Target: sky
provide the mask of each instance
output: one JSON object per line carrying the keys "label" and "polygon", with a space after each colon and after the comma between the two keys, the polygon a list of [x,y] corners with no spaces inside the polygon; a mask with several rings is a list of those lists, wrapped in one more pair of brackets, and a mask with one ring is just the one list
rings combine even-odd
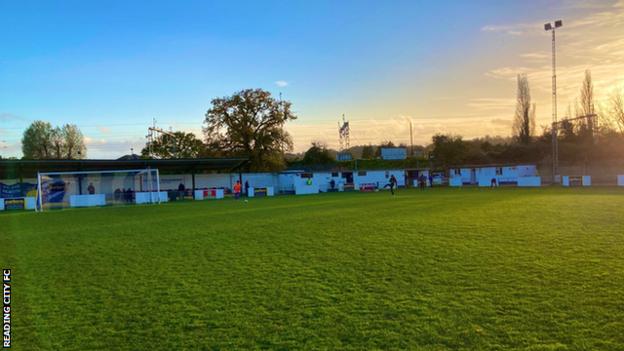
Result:
{"label": "sky", "polygon": [[551,32],[544,32],[543,24],[562,18],[564,26],[557,31],[558,114],[564,115],[579,93],[585,69],[591,70],[600,109],[614,89],[624,89],[624,0],[580,1],[285,1],[0,1],[0,155],[21,157],[21,133],[33,120],[46,120],[54,125],[77,124],[85,136],[88,158],[114,158],[143,149],[148,128],[154,118],[159,128],[190,131],[201,137],[203,120],[212,98],[227,96],[246,88],[261,88],[292,102],[298,120],[286,124],[298,153],[307,149],[312,141],[321,141],[332,147],[338,147],[338,122],[343,114],[351,123],[351,145],[390,141],[409,144],[409,121],[413,126],[415,144],[427,144],[435,133],[453,133],[467,138],[510,135],[515,106],[516,76],[527,73],[533,100],[537,106],[537,125],[546,126],[551,119]]}

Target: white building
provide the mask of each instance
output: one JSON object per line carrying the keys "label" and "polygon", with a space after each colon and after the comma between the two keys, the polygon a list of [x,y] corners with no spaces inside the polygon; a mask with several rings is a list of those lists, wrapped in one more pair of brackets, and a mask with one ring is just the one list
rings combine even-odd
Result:
{"label": "white building", "polygon": [[[495,178],[497,185],[519,185],[519,178],[527,178],[532,178],[530,184],[535,184],[537,173],[537,167],[534,165],[507,165],[505,166],[481,166],[454,168],[450,169],[450,183],[456,186],[463,185],[469,185],[490,186]],[[527,184],[524,179],[520,181],[521,184]]]}

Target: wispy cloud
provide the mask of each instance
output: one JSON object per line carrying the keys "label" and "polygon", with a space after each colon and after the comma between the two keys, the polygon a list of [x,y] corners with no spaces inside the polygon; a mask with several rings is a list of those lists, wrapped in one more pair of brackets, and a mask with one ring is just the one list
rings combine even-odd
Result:
{"label": "wispy cloud", "polygon": [[0,137],[0,154],[4,157],[6,157],[17,156],[21,154],[21,143],[19,142],[10,142],[3,140]]}
{"label": "wispy cloud", "polygon": [[609,8],[615,5],[607,1],[583,0],[566,0],[564,7],[572,9],[581,9],[585,10],[590,9],[602,9]]}
{"label": "wispy cloud", "polygon": [[107,143],[106,139],[100,138],[101,139],[94,138],[87,136],[85,136],[84,139],[83,139],[86,146],[100,145],[104,145]]}
{"label": "wispy cloud", "polygon": [[511,128],[512,124],[512,120],[510,119],[496,118],[490,120],[490,123],[494,125],[499,125],[508,129]]}
{"label": "wispy cloud", "polygon": [[99,132],[103,134],[107,134],[111,131],[109,127],[103,126],[97,126],[96,128]]}
{"label": "wispy cloud", "polygon": [[[614,24],[621,24],[624,17],[624,12],[620,11],[624,8],[624,0],[620,0],[613,2],[577,1],[569,3],[569,6],[563,6],[569,8],[580,9],[588,11],[595,10],[584,16],[564,20],[564,28],[561,33],[566,36],[566,30],[580,27],[591,26],[595,28],[600,27],[613,27]],[[494,33],[501,33],[515,36],[525,34],[543,34],[544,31],[543,26],[548,20],[538,21],[530,23],[520,23],[500,25],[494,24],[489,24],[482,27],[480,31]]]}
{"label": "wispy cloud", "polygon": [[531,52],[527,53],[521,54],[521,57],[530,61],[547,61],[551,59],[551,55],[550,53],[542,52]]}
{"label": "wispy cloud", "polygon": [[275,81],[275,85],[278,87],[285,87],[289,85],[290,84],[286,81],[282,80],[277,80],[279,81]]}
{"label": "wispy cloud", "polygon": [[135,153],[140,153],[141,149],[145,146],[145,140],[142,138],[121,138],[117,139],[97,138],[93,138],[85,135],[85,144],[86,144],[89,157],[94,158],[111,159],[115,159],[130,153],[130,149],[133,148]]}
{"label": "wispy cloud", "polygon": [[[583,9],[583,15],[564,17],[564,25],[557,33],[557,90],[560,110],[565,111],[565,106],[573,103],[578,97],[585,70],[589,69],[592,73],[596,103],[604,103],[613,90],[624,83],[624,40],[620,33],[624,33],[624,0],[602,3],[598,6],[594,3],[583,2],[577,6]],[[537,109],[545,112],[541,114],[542,121],[547,120],[551,104],[550,99],[552,76],[551,53],[543,51],[532,51],[520,54],[519,60],[509,61],[510,64],[488,70],[484,75],[498,80],[515,81],[517,74],[526,73],[530,83],[533,99],[537,104],[546,107]],[[488,32],[503,32],[517,28],[526,28],[526,23],[507,26],[487,28]],[[549,41],[542,30],[543,41]]]}
{"label": "wispy cloud", "polygon": [[513,111],[513,108],[516,102],[514,98],[477,98],[472,100],[466,105],[476,111],[482,112],[483,111],[493,111],[491,110],[500,111]]}
{"label": "wispy cloud", "polygon": [[0,112],[0,121],[4,122],[19,121],[27,121],[27,119],[19,116],[12,113],[4,112]]}
{"label": "wispy cloud", "polygon": [[518,36],[528,34],[533,34],[538,33],[541,29],[543,25],[542,23],[535,22],[531,23],[523,23],[504,25],[498,25],[492,24],[483,26],[480,30],[484,32],[495,33],[500,33],[514,36]]}

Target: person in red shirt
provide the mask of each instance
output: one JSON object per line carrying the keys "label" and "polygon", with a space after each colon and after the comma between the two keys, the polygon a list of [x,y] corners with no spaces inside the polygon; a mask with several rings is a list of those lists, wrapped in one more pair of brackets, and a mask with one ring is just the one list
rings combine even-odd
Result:
{"label": "person in red shirt", "polygon": [[238,179],[233,188],[235,199],[239,199],[241,192],[241,186],[240,179],[239,181]]}

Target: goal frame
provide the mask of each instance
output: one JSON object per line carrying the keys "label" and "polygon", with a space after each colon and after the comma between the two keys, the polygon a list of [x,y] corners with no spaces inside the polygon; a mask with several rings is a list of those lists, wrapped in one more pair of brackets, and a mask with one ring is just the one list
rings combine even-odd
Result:
{"label": "goal frame", "polygon": [[[160,193],[160,183],[159,170],[156,168],[147,168],[143,169],[112,170],[81,171],[69,171],[47,172],[37,172],[37,197],[35,205],[35,212],[44,212],[42,197],[42,177],[58,175],[72,175],[99,174],[122,173],[136,172],[136,174],[147,174],[148,193],[156,190],[157,194],[157,203],[161,204]],[[155,172],[156,189],[153,189],[153,176],[154,178],[153,172]]]}

